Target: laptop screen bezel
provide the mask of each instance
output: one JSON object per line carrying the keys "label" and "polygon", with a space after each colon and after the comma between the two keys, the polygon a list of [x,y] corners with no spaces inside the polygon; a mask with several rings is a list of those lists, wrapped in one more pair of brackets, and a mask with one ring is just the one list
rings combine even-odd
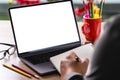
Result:
{"label": "laptop screen bezel", "polygon": [[[80,46],[81,46],[81,42],[80,38],[79,29],[77,23],[76,17],[74,11],[74,6],[72,0],[68,0],[64,1],[60,1],[45,3],[30,5],[25,5],[19,6],[11,7],[8,9],[10,18],[10,20],[12,28],[14,39],[16,45],[18,56],[23,57],[25,57],[37,55],[45,53],[53,52],[59,50],[57,51],[67,48],[69,49],[74,48]],[[73,14],[75,21],[77,32],[79,36],[77,37],[79,37],[79,41],[74,42],[61,45],[49,47],[48,48],[40,49],[28,52],[22,53],[23,54],[19,53],[17,43],[16,37],[13,24],[12,18],[10,10],[13,9],[27,7],[31,6],[44,5],[57,3],[62,2],[67,2],[65,1],[70,1],[73,12]],[[35,54],[29,54],[31,53],[37,53]]]}

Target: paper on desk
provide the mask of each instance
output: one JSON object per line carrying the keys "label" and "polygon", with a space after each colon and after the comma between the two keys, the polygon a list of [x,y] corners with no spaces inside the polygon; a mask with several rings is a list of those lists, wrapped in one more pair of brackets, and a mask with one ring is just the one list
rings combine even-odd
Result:
{"label": "paper on desk", "polygon": [[51,56],[50,60],[55,67],[58,71],[60,74],[60,64],[61,60],[65,59],[66,56],[70,54],[71,51],[74,51],[78,57],[83,58],[87,57],[90,61],[91,60],[91,56],[93,52],[93,46],[90,42],[89,44],[83,45],[79,47],[73,49],[60,54],[52,57]]}

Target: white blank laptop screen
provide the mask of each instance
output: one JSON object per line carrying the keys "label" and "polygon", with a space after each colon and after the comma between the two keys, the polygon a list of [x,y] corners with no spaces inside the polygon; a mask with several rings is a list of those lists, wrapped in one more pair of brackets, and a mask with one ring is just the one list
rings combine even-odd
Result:
{"label": "white blank laptop screen", "polygon": [[10,9],[11,18],[12,20],[12,24],[14,28],[14,32],[16,37],[17,44],[19,54],[20,53],[31,51],[39,49],[42,49],[51,47],[60,45],[74,42],[79,41],[79,37],[78,32],[76,28],[76,25],[74,16],[70,0],[65,2],[60,2],[52,4],[42,5],[31,6],[27,7],[23,7]]}

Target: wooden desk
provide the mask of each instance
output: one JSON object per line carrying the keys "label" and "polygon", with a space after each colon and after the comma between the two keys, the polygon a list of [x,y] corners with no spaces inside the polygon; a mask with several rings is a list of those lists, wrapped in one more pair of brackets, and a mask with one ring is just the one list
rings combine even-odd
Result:
{"label": "wooden desk", "polygon": [[[38,80],[34,78],[30,79],[26,77],[24,77],[24,76],[19,74],[4,67],[1,65],[4,63],[11,65],[11,64],[15,64],[29,71],[32,71],[30,72],[37,74],[35,72],[31,70],[31,69],[21,62],[19,58],[18,59],[16,52],[15,54],[10,57],[10,58],[6,56],[5,59],[1,60],[0,61],[0,80]],[[0,42],[9,43],[13,43],[14,44],[13,34],[12,31],[10,21],[0,21]],[[43,76],[45,77],[41,76],[39,76],[43,79],[41,80],[60,80],[60,76],[57,74],[50,74],[52,75]],[[78,23],[79,26],[83,25],[81,24],[83,23]],[[0,50],[1,52],[1,48]]]}

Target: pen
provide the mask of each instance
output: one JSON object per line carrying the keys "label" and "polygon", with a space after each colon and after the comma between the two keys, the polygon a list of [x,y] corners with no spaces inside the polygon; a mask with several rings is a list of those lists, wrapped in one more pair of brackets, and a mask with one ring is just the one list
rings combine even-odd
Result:
{"label": "pen", "polygon": [[16,72],[29,78],[31,78],[33,77],[28,74],[15,68],[11,66],[5,65],[7,64],[3,64],[3,66],[7,68]]}
{"label": "pen", "polygon": [[76,56],[75,59],[76,62],[79,62],[80,60],[80,58]]}
{"label": "pen", "polygon": [[13,67],[22,71],[38,79],[41,78],[37,75],[33,74],[32,73],[25,70],[13,64],[12,65]]}

